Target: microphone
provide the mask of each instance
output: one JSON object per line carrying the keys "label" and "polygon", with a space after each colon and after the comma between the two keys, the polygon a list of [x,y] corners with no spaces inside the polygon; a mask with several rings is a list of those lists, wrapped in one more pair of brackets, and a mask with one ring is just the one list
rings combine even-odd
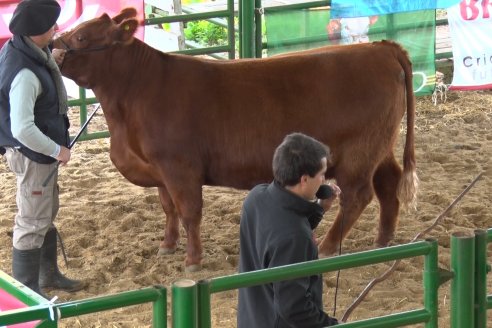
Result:
{"label": "microphone", "polygon": [[332,188],[328,185],[324,184],[322,184],[316,193],[316,197],[319,199],[326,199],[331,198],[334,192]]}

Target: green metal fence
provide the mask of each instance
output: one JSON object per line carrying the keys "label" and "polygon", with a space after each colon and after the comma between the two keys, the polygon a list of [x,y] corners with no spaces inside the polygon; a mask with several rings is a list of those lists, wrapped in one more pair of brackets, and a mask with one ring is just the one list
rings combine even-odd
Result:
{"label": "green metal fence", "polygon": [[[451,272],[438,268],[438,245],[436,240],[429,240],[351,254],[257,271],[214,278],[197,282],[187,279],[177,280],[172,286],[172,328],[211,328],[211,295],[235,289],[329,272],[419,256],[424,256],[423,279],[423,308],[362,320],[340,324],[339,327],[376,327],[380,328],[399,327],[412,324],[423,323],[426,328],[438,328],[438,288],[452,276],[451,291],[451,328],[487,328],[487,310],[492,308],[492,295],[487,295],[487,274],[492,270],[487,261],[487,245],[492,242],[492,229],[488,230],[476,230],[473,235],[460,233],[456,233],[451,236]],[[167,327],[167,304],[166,289],[160,286],[106,296],[58,304],[48,304],[46,300],[29,290],[9,276],[0,271],[0,287],[31,307],[0,313],[0,326],[38,320],[43,320],[39,327],[52,328],[57,326],[58,319],[76,316],[145,303],[153,301],[153,327]]]}
{"label": "green metal fence", "polygon": [[192,283],[187,280],[185,284],[178,283],[173,286],[173,300],[178,297],[181,301],[179,307],[172,307],[172,318],[179,318],[185,317],[196,318],[193,322],[175,322],[174,328],[191,328],[196,327],[207,328],[211,327],[211,294],[235,289],[318,274],[390,261],[418,256],[425,256],[423,276],[424,292],[424,308],[396,314],[341,324],[340,327],[376,327],[380,328],[395,327],[419,323],[425,323],[426,328],[437,328],[438,309],[437,294],[439,286],[444,280],[445,274],[438,267],[438,245],[435,239],[413,243],[351,254],[342,255],[337,257],[284,266],[263,270],[238,274],[201,281],[197,283]]}
{"label": "green metal fence", "polygon": [[172,318],[188,317],[192,319],[185,324],[176,320],[174,328],[211,327],[211,294],[220,292],[316,274],[423,255],[425,256],[423,276],[424,294],[424,308],[375,318],[340,324],[339,327],[376,327],[380,328],[397,327],[418,323],[425,323],[425,328],[438,327],[438,287],[452,277],[451,292],[451,328],[487,328],[487,310],[492,308],[492,295],[487,295],[487,274],[492,270],[487,261],[487,244],[492,242],[492,228],[487,231],[477,229],[474,235],[456,233],[451,236],[451,272],[438,268],[437,241],[430,240],[336,257],[269,269],[204,280],[196,283],[187,279],[185,283],[179,281],[173,285],[173,299],[179,298],[180,305],[172,308]]}
{"label": "green metal fence", "polygon": [[41,320],[41,323],[36,326],[39,328],[54,328],[58,327],[58,321],[62,318],[66,318],[104,311],[141,304],[153,302],[153,313],[152,328],[167,328],[167,295],[166,288],[161,286],[156,286],[133,291],[124,292],[116,294],[57,304],[49,304],[49,301],[31,291],[11,277],[0,270],[0,288],[12,295],[22,302],[29,306],[25,308],[0,312],[0,327],[21,323]]}
{"label": "green metal fence", "polygon": [[487,279],[486,275],[490,272],[491,268],[487,261],[487,244],[492,242],[492,228],[487,231],[477,229],[473,235],[458,233],[453,234],[451,238],[451,268],[454,274],[451,286],[451,328],[487,328],[487,309],[492,309],[492,295],[487,295]]}

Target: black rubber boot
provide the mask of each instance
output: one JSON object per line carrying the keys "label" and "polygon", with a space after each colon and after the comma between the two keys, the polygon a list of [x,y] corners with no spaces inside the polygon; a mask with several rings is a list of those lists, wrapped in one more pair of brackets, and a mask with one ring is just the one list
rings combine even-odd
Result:
{"label": "black rubber boot", "polygon": [[39,280],[39,286],[42,288],[52,288],[72,292],[80,290],[86,286],[85,282],[77,280],[73,280],[66,277],[59,271],[57,263],[57,231],[55,227],[47,231],[41,250]]}
{"label": "black rubber boot", "polygon": [[19,250],[14,247],[12,254],[12,270],[13,276],[16,280],[20,282],[44,298],[48,299],[48,297],[41,292],[39,284],[40,259],[41,249],[23,250]]}

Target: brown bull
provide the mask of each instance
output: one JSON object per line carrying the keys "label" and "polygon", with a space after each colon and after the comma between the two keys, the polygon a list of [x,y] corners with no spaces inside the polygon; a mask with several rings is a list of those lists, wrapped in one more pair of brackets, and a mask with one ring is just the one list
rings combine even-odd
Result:
{"label": "brown bull", "polygon": [[[288,133],[298,131],[314,137],[330,146],[333,154],[333,162],[327,173],[327,178],[335,178],[343,193],[340,211],[333,225],[319,245],[320,253],[327,255],[336,252],[341,236],[345,237],[375,193],[380,203],[380,222],[376,244],[385,246],[394,235],[400,204],[415,200],[416,186],[414,147],[414,118],[415,114],[411,64],[405,51],[398,44],[387,42],[331,47],[269,58],[220,61],[163,53],[148,46],[133,36],[139,24],[134,9],[126,9],[112,19],[105,15],[81,24],[54,41],[54,47],[68,49],[62,69],[63,74],[81,86],[92,89],[102,105],[111,135],[110,158],[121,174],[134,184],[147,187],[156,186],[167,218],[164,239],[160,245],[160,253],[174,252],[177,246],[180,220],[188,235],[186,265],[188,270],[200,269],[202,250],[200,235],[203,185],[224,186],[245,189],[272,179],[271,163],[274,149]],[[407,112],[407,130],[402,171],[395,159],[393,151],[401,120]]]}

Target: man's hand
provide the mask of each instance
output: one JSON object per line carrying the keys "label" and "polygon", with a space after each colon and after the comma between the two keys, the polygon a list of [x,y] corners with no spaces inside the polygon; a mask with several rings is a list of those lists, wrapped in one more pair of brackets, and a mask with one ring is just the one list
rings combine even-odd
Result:
{"label": "man's hand", "polygon": [[56,63],[59,67],[62,65],[66,51],[67,50],[56,48],[55,47],[52,51],[52,54]]}
{"label": "man's hand", "polygon": [[62,166],[68,163],[71,157],[71,150],[63,146],[61,146],[59,155],[56,158],[60,163]]}
{"label": "man's hand", "polygon": [[341,190],[336,184],[332,183],[328,183],[327,185],[331,188],[333,192],[329,198],[324,199],[320,199],[319,198],[318,203],[322,208],[323,206],[324,211],[328,211],[331,207],[334,200],[341,194]]}

